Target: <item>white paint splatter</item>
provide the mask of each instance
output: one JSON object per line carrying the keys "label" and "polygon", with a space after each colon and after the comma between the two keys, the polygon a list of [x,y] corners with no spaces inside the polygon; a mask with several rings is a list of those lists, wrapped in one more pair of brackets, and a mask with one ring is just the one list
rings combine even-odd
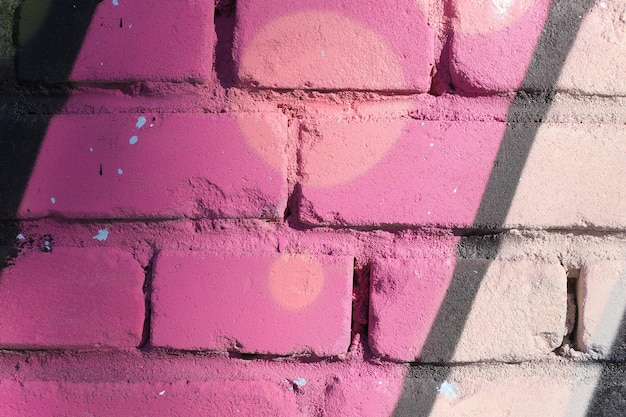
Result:
{"label": "white paint splatter", "polygon": [[164,390],[158,393],[159,396],[163,396],[165,394],[166,390]]}
{"label": "white paint splatter", "polygon": [[294,384],[300,387],[304,387],[305,386],[307,382],[306,379],[302,378],[298,378],[292,381],[293,383]]}
{"label": "white paint splatter", "polygon": [[492,0],[492,4],[495,9],[496,13],[502,17],[506,16],[508,13],[510,8],[513,4],[515,0]]}
{"label": "white paint splatter", "polygon": [[150,128],[154,127],[154,124],[150,124],[149,126]]}
{"label": "white paint splatter", "polygon": [[52,204],[56,204],[56,200],[55,197],[51,197],[50,200],[50,201]]}
{"label": "white paint splatter", "polygon": [[89,149],[90,152],[93,152],[94,150],[91,146]]}
{"label": "white paint splatter", "polygon": [[25,236],[24,235],[20,233],[20,235],[19,233],[16,237],[16,239],[20,240],[24,240],[25,238]]}
{"label": "white paint splatter", "polygon": [[138,136],[132,136],[129,140],[129,144],[132,145],[136,144],[138,141]]}
{"label": "white paint splatter", "polygon": [[123,170],[120,168],[118,168],[117,172],[120,176],[121,175],[123,174]]}
{"label": "white paint splatter", "polygon": [[428,211],[427,214],[429,216],[432,214],[431,211]]}
{"label": "white paint splatter", "polygon": [[444,380],[441,385],[437,390],[439,393],[449,398],[456,398],[457,396],[458,388],[446,380]]}
{"label": "white paint splatter", "polygon": [[456,186],[453,191],[453,193],[457,193],[458,189],[458,186]]}
{"label": "white paint splatter", "polygon": [[606,9],[607,8],[607,4],[605,2],[601,2],[600,4],[600,8]]}
{"label": "white paint splatter", "polygon": [[147,121],[146,117],[142,116],[138,117],[136,127],[136,128],[140,128],[144,126]]}
{"label": "white paint splatter", "polygon": [[434,147],[434,143],[430,143],[429,147],[430,145],[430,147]]}
{"label": "white paint splatter", "polygon": [[97,235],[93,236],[93,239],[95,239],[99,241],[103,241],[107,239],[109,234],[109,233],[108,229],[104,228],[106,229],[101,229],[99,230]]}
{"label": "white paint splatter", "polygon": [[118,6],[119,5],[119,1],[117,0],[112,0],[112,3],[114,6]]}

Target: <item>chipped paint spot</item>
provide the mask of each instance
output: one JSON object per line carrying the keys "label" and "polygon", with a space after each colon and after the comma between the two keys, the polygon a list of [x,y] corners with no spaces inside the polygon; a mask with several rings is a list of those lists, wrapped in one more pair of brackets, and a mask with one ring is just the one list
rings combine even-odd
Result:
{"label": "chipped paint spot", "polygon": [[306,379],[302,378],[298,378],[292,381],[292,382],[299,387],[304,387],[307,383]]}
{"label": "chipped paint spot", "polygon": [[93,239],[95,239],[99,241],[103,241],[107,239],[109,234],[109,233],[108,229],[104,228],[106,229],[101,229],[99,230],[97,235],[93,236]]}
{"label": "chipped paint spot", "polygon": [[117,172],[119,175],[123,174],[123,170],[120,168],[118,168]]}
{"label": "chipped paint spot", "polygon": [[16,237],[16,239],[21,240],[25,239],[25,236],[24,235],[20,233],[20,235],[19,233]]}
{"label": "chipped paint spot", "polygon": [[439,393],[449,398],[455,398],[457,397],[458,387],[456,387],[452,384],[446,380],[444,380],[441,385],[437,390]]}
{"label": "chipped paint spot", "polygon": [[142,116],[138,117],[136,127],[136,128],[140,128],[144,126],[147,121],[146,117]]}
{"label": "chipped paint spot", "polygon": [[159,396],[163,396],[165,394],[166,390],[162,390],[164,391],[160,391],[158,394]]}
{"label": "chipped paint spot", "polygon": [[132,145],[136,144],[138,141],[138,136],[132,136],[129,140],[129,144]]}
{"label": "chipped paint spot", "polygon": [[56,200],[53,196],[52,198],[51,196],[50,201],[52,204],[56,204]]}
{"label": "chipped paint spot", "polygon": [[51,246],[49,241],[45,241],[44,244],[44,250],[48,252],[52,251]]}
{"label": "chipped paint spot", "polygon": [[119,1],[117,0],[112,0],[112,3],[114,6],[118,6],[119,5]]}

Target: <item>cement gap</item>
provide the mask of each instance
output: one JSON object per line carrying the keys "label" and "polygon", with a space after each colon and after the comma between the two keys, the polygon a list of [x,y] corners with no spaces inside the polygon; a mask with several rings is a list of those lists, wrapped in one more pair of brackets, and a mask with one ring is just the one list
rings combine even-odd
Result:
{"label": "cement gap", "polygon": [[565,327],[565,332],[562,343],[554,352],[560,356],[569,356],[567,352],[576,351],[580,351],[578,339],[581,309],[580,303],[581,275],[581,268],[577,268],[564,266],[566,272],[567,282],[567,305]]}
{"label": "cement gap", "polygon": [[152,308],[151,296],[152,292],[152,283],[153,273],[152,275],[153,268],[154,256],[144,268],[145,276],[142,288],[144,296],[145,306],[145,316],[143,326],[142,336],[140,344],[138,345],[138,349],[143,350],[149,349],[150,345],[151,320]]}

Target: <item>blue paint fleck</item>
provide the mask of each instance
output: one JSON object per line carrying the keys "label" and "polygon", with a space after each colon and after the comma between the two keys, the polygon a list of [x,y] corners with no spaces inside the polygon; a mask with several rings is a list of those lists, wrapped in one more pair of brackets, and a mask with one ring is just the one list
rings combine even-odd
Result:
{"label": "blue paint fleck", "polygon": [[53,197],[51,197],[50,200],[52,204],[55,204],[56,203],[56,199]]}
{"label": "blue paint fleck", "polygon": [[117,172],[119,175],[123,174],[123,170],[120,168],[118,168]]}
{"label": "blue paint fleck", "polygon": [[108,229],[104,228],[106,229],[101,229],[99,230],[97,235],[93,236],[93,239],[95,239],[99,241],[103,241],[107,239],[109,234],[109,233]]}
{"label": "blue paint fleck", "polygon": [[458,388],[446,380],[444,380],[441,385],[437,390],[439,393],[449,398],[456,398],[457,396]]}
{"label": "blue paint fleck", "polygon": [[20,233],[20,235],[19,233],[16,237],[16,239],[21,240],[25,239],[25,236],[24,235]]}
{"label": "blue paint fleck", "polygon": [[147,121],[146,117],[142,116],[138,117],[136,125],[137,128],[141,128]]}
{"label": "blue paint fleck", "polygon": [[292,381],[292,382],[299,387],[301,387],[305,386],[307,382],[306,379],[302,378],[298,378]]}
{"label": "blue paint fleck", "polygon": [[129,140],[129,144],[132,145],[136,144],[138,141],[138,136],[132,136]]}
{"label": "blue paint fleck", "polygon": [[119,5],[119,1],[117,0],[112,0],[112,3],[114,6],[118,6]]}

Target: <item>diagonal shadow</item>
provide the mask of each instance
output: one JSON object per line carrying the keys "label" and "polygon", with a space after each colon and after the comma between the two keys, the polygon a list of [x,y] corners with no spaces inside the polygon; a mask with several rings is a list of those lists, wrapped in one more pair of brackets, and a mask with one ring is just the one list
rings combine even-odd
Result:
{"label": "diagonal shadow", "polygon": [[[7,112],[0,115],[0,197],[0,271],[12,261],[20,250],[15,240],[20,228],[16,216],[51,118],[63,108],[69,97],[69,87],[61,86],[50,91],[38,82],[63,82],[68,80],[97,6],[102,0],[24,0],[14,14],[14,42],[17,49],[15,66],[18,85],[2,106]],[[23,91],[24,87],[29,90],[44,93],[42,110],[35,102],[34,97]]]}
{"label": "diagonal shadow", "polygon": [[[519,92],[514,97],[509,107],[507,120],[514,120],[529,104],[528,90],[540,80],[552,88],[542,92],[536,117],[538,122],[542,121],[550,109],[556,84],[567,57],[574,43],[582,21],[594,0],[553,0],[542,32],[535,48],[532,59]],[[508,123],[490,176],[473,224],[474,229],[501,231],[515,194],[519,180],[539,128],[539,123],[530,123],[518,126],[513,123]],[[486,261],[479,273],[480,279],[470,285],[464,278],[463,268],[456,266],[452,279],[421,353],[421,357],[441,357],[444,363],[449,362],[452,358],[478,290],[490,263]],[[393,413],[393,417],[418,416],[428,416],[431,412],[437,397],[437,388],[448,375],[448,368],[437,367],[432,378],[414,378],[419,372],[419,368],[411,368],[404,381],[401,395]],[[498,252],[500,244],[496,238],[494,251]]]}

